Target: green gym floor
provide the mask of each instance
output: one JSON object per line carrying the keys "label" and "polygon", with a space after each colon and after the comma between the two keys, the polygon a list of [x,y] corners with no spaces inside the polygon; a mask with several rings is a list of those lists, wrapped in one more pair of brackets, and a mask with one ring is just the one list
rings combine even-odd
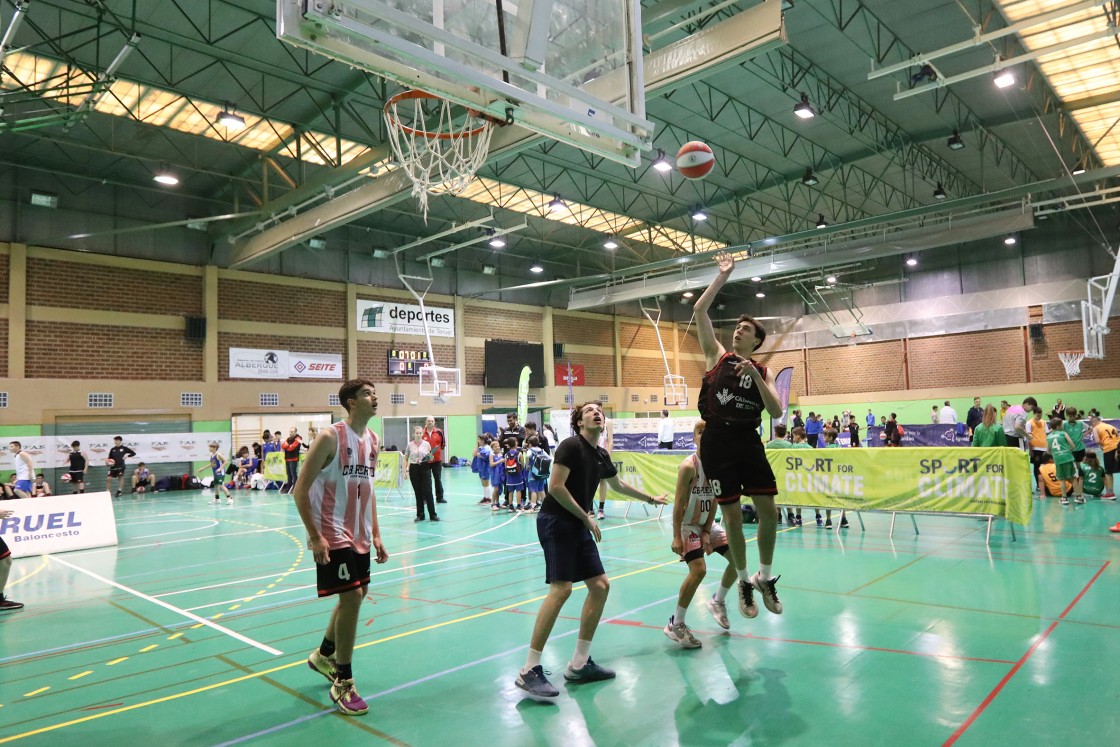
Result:
{"label": "green gym floor", "polygon": [[[291,498],[273,493],[240,494],[234,506],[214,505],[200,493],[175,493],[116,501],[120,547],[15,560],[7,592],[27,608],[0,616],[0,741],[37,745],[229,745],[234,744],[553,745],[1114,745],[1120,733],[1120,537],[1106,530],[1120,518],[1116,503],[1061,508],[1055,499],[1037,503],[1032,523],[1013,543],[1005,524],[985,543],[983,521],[918,516],[919,536],[904,517],[888,538],[889,516],[869,515],[841,535],[812,525],[781,529],[775,563],[786,614],[743,620],[731,606],[732,630],[721,632],[702,605],[723,567],[715,564],[686,618],[704,648],[683,651],[661,634],[685,571],[670,552],[670,512],[659,521],[639,505],[609,504],[600,551],[614,584],[592,656],[619,672],[615,681],[565,687],[561,673],[574,645],[583,588],[575,590],[544,654],[544,665],[562,692],[554,705],[523,700],[513,684],[545,586],[534,517],[494,513],[476,505],[477,483],[468,471],[447,470],[448,498],[440,523],[414,524],[410,497],[380,495],[380,522],[390,562],[376,568],[359,627],[354,669],[359,690],[371,705],[366,717],[345,717],[332,710],[324,678],[308,669],[304,659],[319,641],[333,602],[315,597],[313,566]],[[751,526],[750,564],[758,567]]]}

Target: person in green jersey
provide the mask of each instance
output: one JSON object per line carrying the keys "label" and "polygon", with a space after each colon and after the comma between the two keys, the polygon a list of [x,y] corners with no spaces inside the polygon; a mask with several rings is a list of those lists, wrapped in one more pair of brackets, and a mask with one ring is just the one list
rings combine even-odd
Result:
{"label": "person in green jersey", "polygon": [[[810,449],[814,447],[807,441],[808,436],[804,428],[799,426],[793,428],[790,434],[793,442],[787,447],[778,447],[781,448],[804,449]],[[801,509],[786,506],[786,522],[791,526],[802,526]],[[773,441],[767,444],[767,448],[772,448]]]}
{"label": "person in green jersey", "polygon": [[1084,443],[1084,435],[1085,425],[1078,418],[1078,413],[1076,408],[1071,406],[1065,409],[1065,421],[1062,426],[1064,431],[1069,435],[1073,445],[1073,454],[1075,462],[1079,464],[1083,461],[1086,451]]}
{"label": "person in green jersey", "polygon": [[1087,452],[1079,466],[1083,488],[1083,493],[1092,497],[1101,498],[1104,491],[1104,471],[1095,452]]}
{"label": "person in green jersey", "polygon": [[[824,430],[823,435],[826,443],[824,448],[842,448],[841,444],[837,442],[838,431],[830,427]],[[827,528],[832,528],[831,509],[826,509],[824,525]],[[840,521],[840,528],[848,528],[849,526],[844,512],[842,510]],[[816,513],[816,522],[819,527],[821,524],[821,515],[818,509]]]}
{"label": "person in green jersey", "polygon": [[1063,421],[1055,416],[1049,423],[1050,431],[1046,437],[1048,450],[1053,458],[1056,471],[1056,477],[1061,488],[1061,504],[1067,506],[1069,502],[1065,491],[1066,480],[1072,480],[1075,503],[1085,503],[1081,487],[1081,480],[1074,460],[1073,451],[1074,443],[1068,434],[1062,429]]}
{"label": "person in green jersey", "polygon": [[[789,449],[794,447],[788,437],[788,433],[787,426],[779,423],[773,426],[773,430],[774,438],[765,444],[765,449],[769,451],[775,449]],[[785,512],[792,527],[794,524],[794,519],[792,509],[786,507]],[[783,507],[778,505],[778,524],[783,523]]]}
{"label": "person in green jersey", "polygon": [[997,447],[1008,446],[1002,423],[998,419],[998,414],[995,407],[989,404],[984,409],[981,423],[973,429],[972,447]]}

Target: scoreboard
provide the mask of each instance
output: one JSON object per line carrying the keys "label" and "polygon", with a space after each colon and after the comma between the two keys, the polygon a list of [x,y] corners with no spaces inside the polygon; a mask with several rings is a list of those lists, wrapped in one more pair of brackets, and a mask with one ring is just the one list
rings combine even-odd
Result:
{"label": "scoreboard", "polygon": [[388,354],[388,376],[419,376],[421,368],[431,363],[427,350],[415,350],[389,349]]}

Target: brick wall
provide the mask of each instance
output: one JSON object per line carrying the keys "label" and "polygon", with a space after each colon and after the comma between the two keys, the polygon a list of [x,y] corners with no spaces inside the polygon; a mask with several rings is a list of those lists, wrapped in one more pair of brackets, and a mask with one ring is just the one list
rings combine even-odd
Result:
{"label": "brick wall", "polygon": [[910,385],[912,389],[936,388],[957,386],[1013,384],[1025,382],[1026,372],[1022,328],[1006,329],[965,333],[913,339],[908,340]]}
{"label": "brick wall", "polygon": [[807,395],[843,394],[906,389],[903,368],[903,346],[900,340],[857,345],[815,349],[809,349],[809,383]]}
{"label": "brick wall", "polygon": [[[401,343],[388,340],[373,340],[359,339],[357,345],[359,377],[367,378],[375,383],[386,383],[390,382],[419,384],[419,378],[408,376],[389,376],[387,369],[389,350],[404,347]],[[446,367],[454,367],[454,344],[440,344],[433,342],[433,352],[439,365]],[[409,344],[407,349],[425,349],[422,343],[417,345]],[[462,380],[461,375],[461,386],[470,383]],[[344,341],[337,341],[341,346],[345,346]]]}
{"label": "brick wall", "polygon": [[543,337],[543,313],[538,311],[523,311],[496,305],[484,306],[472,306],[466,307],[463,323],[465,336],[486,339],[498,339],[541,343]]}
{"label": "brick wall", "polygon": [[585,386],[595,386],[610,387],[615,385],[614,368],[614,354],[605,354],[573,353],[565,355],[566,359],[570,359],[573,366],[582,364],[585,368]]}
{"label": "brick wall", "polygon": [[7,368],[8,364],[8,358],[7,354],[8,346],[8,319],[0,319],[0,378],[6,377],[8,374]]}
{"label": "brick wall", "polygon": [[218,283],[218,295],[219,317],[224,320],[234,320],[255,322],[337,327],[344,328],[346,323],[346,294],[344,290],[333,291],[319,288],[309,288],[269,283],[227,279],[222,278]]}
{"label": "brick wall", "polygon": [[681,353],[694,353],[698,354],[702,352],[697,336],[695,324],[688,326],[680,327],[678,331],[679,345],[679,349]]}
{"label": "brick wall", "polygon": [[27,304],[54,307],[103,310],[164,315],[197,316],[202,314],[202,277],[196,276],[35,258],[29,257],[27,263]]}
{"label": "brick wall", "polygon": [[469,347],[465,346],[464,351],[463,374],[465,378],[464,383],[470,385],[481,386],[484,384],[485,364],[485,349],[481,347]]}
{"label": "brick wall", "polygon": [[[1081,323],[1046,324],[1043,328],[1043,339],[1039,341],[1030,341],[1031,373],[1031,381],[1060,381],[1066,379],[1065,369],[1058,356],[1059,351],[1084,351],[1083,331]],[[1081,378],[1105,378],[1120,375],[1120,335],[1113,333],[1105,337],[1105,358],[1100,360],[1085,359],[1080,363]]]}
{"label": "brick wall", "polygon": [[30,321],[27,326],[25,369],[27,378],[82,379],[163,380],[201,381],[203,377],[203,351],[201,343],[187,343],[182,330],[142,328]]}
{"label": "brick wall", "polygon": [[682,359],[680,362],[679,371],[680,375],[684,377],[685,383],[688,385],[690,394],[689,398],[691,402],[695,402],[701,383],[702,378],[706,372],[705,362],[701,360]]}
{"label": "brick wall", "polygon": [[790,391],[792,397],[806,395],[804,363],[802,350],[779,351],[770,353],[762,353],[755,356],[756,360],[769,368],[775,376],[783,369],[787,367],[793,367],[793,374]]}
{"label": "brick wall", "polygon": [[[229,381],[229,348],[272,349],[285,350],[294,352],[334,354],[341,355],[343,362],[342,369],[344,373],[347,369],[346,352],[346,340],[296,337],[276,335],[257,335],[234,333],[218,333],[218,373],[220,381]],[[381,369],[384,377],[385,361],[383,357]],[[251,379],[238,378],[237,381],[246,381]],[[308,378],[307,382],[317,381]],[[340,376],[336,381],[343,381]]]}
{"label": "brick wall", "polygon": [[614,342],[614,329],[613,322],[608,319],[599,319],[577,316],[568,316],[556,311],[553,317],[553,333],[554,343],[602,346],[613,348]]}
{"label": "brick wall", "polygon": [[[647,323],[641,324],[634,324],[622,322],[619,326],[620,339],[619,344],[624,356],[630,350],[642,350],[659,351],[657,334],[652,326]],[[672,338],[670,332],[671,328],[666,327],[661,329],[662,339],[669,354],[672,354]]]}
{"label": "brick wall", "polygon": [[622,359],[622,385],[628,387],[659,387],[663,386],[666,371],[664,361],[659,357],[652,357],[633,355],[626,355],[625,350]]}
{"label": "brick wall", "polygon": [[7,303],[9,299],[9,255],[5,254],[0,254],[0,304]]}

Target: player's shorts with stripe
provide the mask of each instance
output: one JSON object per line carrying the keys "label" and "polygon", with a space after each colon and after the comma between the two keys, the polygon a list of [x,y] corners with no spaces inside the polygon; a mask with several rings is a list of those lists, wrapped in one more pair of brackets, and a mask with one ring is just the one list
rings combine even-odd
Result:
{"label": "player's shorts with stripe", "polygon": [[765,449],[756,430],[714,422],[709,422],[700,445],[700,457],[704,472],[712,487],[719,504],[737,503],[741,496],[774,496],[778,493],[775,476],[766,456]]}
{"label": "player's shorts with stripe", "polygon": [[537,525],[538,537],[544,552],[546,568],[546,584],[560,581],[577,582],[603,575],[604,571],[595,541],[589,529],[581,522],[564,519],[542,512],[537,515]]}
{"label": "player's shorts with stripe", "polygon": [[320,598],[360,588],[370,582],[371,553],[358,553],[352,546],[329,550],[329,562],[324,565],[316,565],[317,575],[317,593]]}
{"label": "player's shorts with stripe", "polygon": [[[704,555],[701,539],[701,526],[689,524],[682,524],[681,531],[681,538],[684,545],[684,553],[682,557],[685,562],[690,562]],[[713,551],[722,555],[727,552],[728,546],[726,534],[719,524],[713,523],[710,532],[710,544]]]}

